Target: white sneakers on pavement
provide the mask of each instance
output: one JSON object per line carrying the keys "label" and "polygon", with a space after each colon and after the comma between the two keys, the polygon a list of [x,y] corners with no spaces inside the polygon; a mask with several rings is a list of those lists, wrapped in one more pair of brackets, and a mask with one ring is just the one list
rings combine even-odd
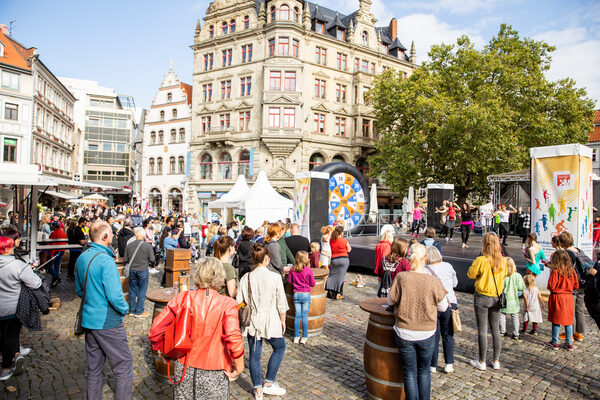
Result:
{"label": "white sneakers on pavement", "polygon": [[25,356],[29,354],[31,352],[31,348],[25,347],[20,347],[19,352],[21,356]]}
{"label": "white sneakers on pavement", "polygon": [[278,396],[282,396],[286,394],[286,389],[283,388],[278,385],[278,383],[274,382],[269,386],[263,386],[262,394],[263,393],[264,394]]}
{"label": "white sneakers on pavement", "polygon": [[445,369],[444,367],[444,372],[448,374],[453,373],[454,371],[453,364],[446,364]]}
{"label": "white sneakers on pavement", "polygon": [[486,366],[485,362],[481,362],[478,360],[470,360],[469,363],[473,367],[483,371],[486,370]]}
{"label": "white sneakers on pavement", "polygon": [[300,341],[300,337],[294,337],[293,343],[296,344],[298,344]]}
{"label": "white sneakers on pavement", "polygon": [[300,339],[300,343],[302,344],[306,344],[308,340],[308,338],[307,337],[303,337]]}

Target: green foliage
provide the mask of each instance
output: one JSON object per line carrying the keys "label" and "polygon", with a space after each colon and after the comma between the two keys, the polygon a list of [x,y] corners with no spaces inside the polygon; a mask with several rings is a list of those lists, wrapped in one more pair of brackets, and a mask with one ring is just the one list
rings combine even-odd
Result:
{"label": "green foliage", "polygon": [[401,74],[391,70],[379,76],[369,94],[376,113],[378,131],[381,137],[376,152],[370,159],[371,175],[382,178],[394,190],[403,193],[412,185],[423,186],[430,182],[453,183],[460,203],[470,195],[487,195],[490,191],[486,176],[527,168],[529,164],[528,148],[577,142],[586,144],[588,135],[593,128],[593,101],[587,98],[586,90],[576,88],[574,80],[566,79],[555,82],[547,80],[544,74],[549,68],[554,47],[528,38],[520,39],[517,32],[507,25],[502,25],[498,34],[481,50],[476,50],[467,36],[460,37],[454,45],[434,45],[429,52],[430,61],[417,68],[407,80]]}

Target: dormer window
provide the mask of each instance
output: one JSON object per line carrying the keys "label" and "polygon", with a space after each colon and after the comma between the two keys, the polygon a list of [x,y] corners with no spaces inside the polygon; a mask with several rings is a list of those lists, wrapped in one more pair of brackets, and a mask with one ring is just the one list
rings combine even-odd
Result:
{"label": "dormer window", "polygon": [[288,5],[284,4],[280,7],[279,16],[280,16],[280,20],[289,20],[290,18],[290,10]]}
{"label": "dormer window", "polygon": [[270,14],[271,22],[277,21],[276,20],[276,9],[273,5],[270,9]]}
{"label": "dormer window", "polygon": [[228,33],[228,24],[227,22],[223,22],[222,25],[222,34],[225,35]]}
{"label": "dormer window", "polygon": [[244,23],[244,29],[249,29],[249,16],[245,16],[243,21]]}
{"label": "dormer window", "polygon": [[213,38],[214,36],[214,27],[215,26],[211,25],[209,27],[209,38]]}
{"label": "dormer window", "polygon": [[364,46],[368,46],[368,33],[365,31],[363,31],[362,34],[362,43]]}
{"label": "dormer window", "polygon": [[230,33],[234,33],[236,29],[236,21],[237,20],[233,19],[230,21],[229,28]]}
{"label": "dormer window", "polygon": [[0,44],[0,57],[4,57],[4,45],[1,41]]}
{"label": "dormer window", "polygon": [[294,7],[293,14],[293,21],[297,23],[299,22],[300,18],[300,11],[298,7]]}
{"label": "dormer window", "polygon": [[172,101],[172,93],[167,93],[167,101],[170,102]]}
{"label": "dormer window", "polygon": [[341,28],[338,27],[336,30],[336,38],[339,40],[345,40],[345,30]]}
{"label": "dormer window", "polygon": [[317,21],[316,20],[315,27],[315,31],[316,33],[325,34],[325,25],[323,22]]}

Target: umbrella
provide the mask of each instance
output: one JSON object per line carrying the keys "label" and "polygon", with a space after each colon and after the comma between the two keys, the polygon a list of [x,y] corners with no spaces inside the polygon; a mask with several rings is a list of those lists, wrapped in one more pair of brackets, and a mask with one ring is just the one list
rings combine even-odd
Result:
{"label": "umbrella", "polygon": [[372,222],[376,222],[377,221],[378,209],[377,190],[376,185],[374,182],[371,187],[370,196],[370,207],[369,218]]}
{"label": "umbrella", "polygon": [[98,201],[110,200],[108,198],[103,196],[99,194],[90,194],[92,195],[85,196],[81,199],[89,200]]}
{"label": "umbrella", "polygon": [[96,202],[93,200],[83,199],[78,199],[74,198],[76,199],[70,199],[67,201],[71,203],[88,204],[93,204]]}
{"label": "umbrella", "polygon": [[405,216],[404,221],[407,228],[412,224],[412,218],[414,207],[415,202],[414,197],[414,189],[411,185],[408,190],[408,194],[406,198],[404,199],[405,201],[403,205],[403,209]]}

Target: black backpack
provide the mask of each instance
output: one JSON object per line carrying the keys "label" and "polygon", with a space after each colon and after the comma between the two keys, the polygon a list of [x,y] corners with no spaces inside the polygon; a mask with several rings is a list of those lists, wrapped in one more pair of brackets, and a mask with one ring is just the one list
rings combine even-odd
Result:
{"label": "black backpack", "polygon": [[577,248],[577,253],[569,250],[568,251],[573,261],[575,271],[576,271],[579,283],[579,288],[584,288],[586,284],[587,279],[589,270],[594,267],[594,263],[584,252]]}

